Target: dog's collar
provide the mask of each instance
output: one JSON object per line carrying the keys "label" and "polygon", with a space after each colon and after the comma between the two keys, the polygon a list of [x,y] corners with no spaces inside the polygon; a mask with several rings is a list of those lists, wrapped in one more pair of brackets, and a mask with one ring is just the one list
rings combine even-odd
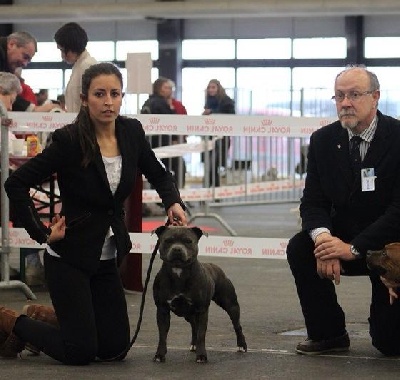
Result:
{"label": "dog's collar", "polygon": [[171,268],[185,268],[194,264],[196,262],[194,261],[190,261],[180,263],[182,264],[177,265],[176,263],[172,263],[167,261],[162,261]]}

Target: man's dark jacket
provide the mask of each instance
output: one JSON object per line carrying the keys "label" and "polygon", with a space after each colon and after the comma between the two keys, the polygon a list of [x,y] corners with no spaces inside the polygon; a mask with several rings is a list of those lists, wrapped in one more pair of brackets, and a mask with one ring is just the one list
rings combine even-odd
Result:
{"label": "man's dark jacket", "polygon": [[384,115],[378,111],[378,120],[376,132],[365,157],[362,163],[362,168],[375,168],[375,191],[361,191],[361,176],[353,177],[350,164],[348,131],[341,126],[339,121],[323,127],[312,134],[310,141],[306,182],[300,208],[302,220],[302,228],[307,231],[320,227],[326,227],[330,229],[331,233],[344,241],[352,244],[364,255],[368,249],[379,249],[389,242],[400,241],[400,121],[391,117]]}

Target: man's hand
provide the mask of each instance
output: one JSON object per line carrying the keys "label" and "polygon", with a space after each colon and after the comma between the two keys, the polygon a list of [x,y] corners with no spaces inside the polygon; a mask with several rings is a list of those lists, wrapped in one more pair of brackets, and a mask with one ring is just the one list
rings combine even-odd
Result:
{"label": "man's hand", "polygon": [[336,259],[330,259],[322,260],[317,258],[316,262],[318,275],[322,278],[326,278],[332,280],[334,280],[336,285],[340,285],[340,281],[341,267],[340,260]]}
{"label": "man's hand", "polygon": [[338,238],[331,235],[327,233],[323,233],[318,235],[315,242],[315,248],[314,253],[316,258],[323,261],[327,260],[338,259],[348,261],[355,260],[355,256],[350,252],[350,244],[344,242]]}
{"label": "man's hand", "polygon": [[334,280],[336,285],[340,285],[341,266],[340,259],[349,260],[354,259],[354,257],[349,258],[346,252],[346,246],[348,251],[349,255],[353,256],[350,252],[349,245],[327,232],[323,232],[316,237],[315,242],[315,248],[314,253],[316,258],[317,272],[320,277]]}

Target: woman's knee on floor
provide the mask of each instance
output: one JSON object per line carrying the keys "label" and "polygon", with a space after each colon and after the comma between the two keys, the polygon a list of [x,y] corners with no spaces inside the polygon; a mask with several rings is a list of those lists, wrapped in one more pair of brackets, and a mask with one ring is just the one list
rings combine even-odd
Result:
{"label": "woman's knee on floor", "polygon": [[93,345],[78,345],[73,343],[65,342],[65,364],[74,365],[87,365],[94,361],[96,357],[97,346]]}
{"label": "woman's knee on floor", "polygon": [[110,353],[99,353],[98,358],[101,361],[121,361],[125,359],[128,353],[128,348],[125,348],[121,353],[121,351],[113,353],[109,352]]}
{"label": "woman's knee on floor", "polygon": [[100,360],[107,361],[119,361],[124,360],[129,350],[128,349],[130,342],[129,334],[125,335],[127,336],[117,340],[107,342],[107,344],[102,344],[103,347],[98,348],[97,356]]}

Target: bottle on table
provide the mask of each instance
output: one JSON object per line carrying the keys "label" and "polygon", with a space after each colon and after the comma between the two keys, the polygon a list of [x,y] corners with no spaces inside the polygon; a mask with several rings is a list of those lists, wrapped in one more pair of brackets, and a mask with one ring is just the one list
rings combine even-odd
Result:
{"label": "bottle on table", "polygon": [[37,155],[40,151],[40,146],[38,137],[35,135],[31,135],[26,138],[27,143],[27,156],[29,157],[33,157]]}

